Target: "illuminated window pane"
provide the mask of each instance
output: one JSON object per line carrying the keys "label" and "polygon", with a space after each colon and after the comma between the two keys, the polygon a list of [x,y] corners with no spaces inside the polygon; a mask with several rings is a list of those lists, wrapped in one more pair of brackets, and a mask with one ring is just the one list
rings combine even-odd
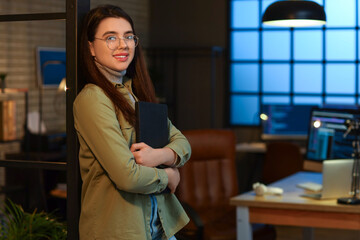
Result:
{"label": "illuminated window pane", "polygon": [[355,60],[356,53],[355,44],[355,30],[327,30],[326,33],[326,58],[329,60]]}
{"label": "illuminated window pane", "polygon": [[320,64],[294,64],[294,92],[297,93],[321,93],[322,91],[322,65]]}
{"label": "illuminated window pane", "polygon": [[[358,84],[358,91],[360,94],[360,75],[359,73],[357,78]],[[358,69],[360,70],[360,65],[358,65]],[[359,102],[360,104],[360,101]]]}
{"label": "illuminated window pane", "polygon": [[354,27],[356,23],[356,4],[355,0],[340,0],[342,1],[334,0],[327,0],[325,5],[325,9],[327,21],[326,26],[329,27]]}
{"label": "illuminated window pane", "polygon": [[230,118],[231,124],[246,125],[254,125],[259,124],[259,100],[258,96],[240,96],[236,95],[231,97],[231,114]]}
{"label": "illuminated window pane", "polygon": [[345,94],[354,94],[355,92],[355,65],[353,64],[327,64],[326,67],[326,93]]}
{"label": "illuminated window pane", "polygon": [[289,60],[290,58],[290,32],[288,31],[264,31],[263,34],[263,43],[262,41],[263,49],[263,59],[266,60]]}
{"label": "illuminated window pane", "polygon": [[232,60],[257,60],[259,57],[259,33],[255,31],[251,31],[247,32],[234,32],[232,33],[231,42],[231,49],[232,47],[231,56]]}
{"label": "illuminated window pane", "polygon": [[326,97],[325,100],[326,104],[341,104],[345,105],[349,104],[352,105],[350,104],[355,104],[355,97]]}
{"label": "illuminated window pane", "polygon": [[290,97],[288,96],[263,96],[262,100],[263,104],[290,104]]}
{"label": "illuminated window pane", "polygon": [[231,69],[231,88],[233,92],[239,91],[246,92],[257,92],[259,89],[259,82],[258,84],[259,76],[259,65],[257,64],[232,64]]}
{"label": "illuminated window pane", "polygon": [[266,94],[266,92],[285,93],[289,93],[290,89],[290,65],[288,64],[264,64],[263,67],[263,90]]}
{"label": "illuminated window pane", "polygon": [[294,32],[294,59],[297,60],[322,60],[323,51],[323,35],[322,31],[318,30],[297,30],[295,31]]}
{"label": "illuminated window pane", "polygon": [[233,1],[231,7],[232,11],[232,15],[231,16],[232,20],[231,24],[232,28],[244,28],[255,27],[259,27],[259,15],[258,11],[259,7],[259,2],[257,1]]}
{"label": "illuminated window pane", "polygon": [[294,104],[300,104],[317,105],[321,105],[322,103],[322,99],[319,95],[319,97],[313,96],[295,96],[294,99]]}

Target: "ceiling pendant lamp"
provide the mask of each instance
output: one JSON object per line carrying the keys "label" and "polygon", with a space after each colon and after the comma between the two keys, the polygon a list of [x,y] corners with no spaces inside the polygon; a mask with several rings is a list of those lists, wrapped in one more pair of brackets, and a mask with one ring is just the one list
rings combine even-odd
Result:
{"label": "ceiling pendant lamp", "polygon": [[266,10],[262,18],[263,24],[275,26],[288,27],[303,27],[320,25],[324,25],[326,22],[326,17],[325,12],[323,7],[316,3],[311,1],[297,0],[286,0],[282,1],[278,1],[271,4]]}

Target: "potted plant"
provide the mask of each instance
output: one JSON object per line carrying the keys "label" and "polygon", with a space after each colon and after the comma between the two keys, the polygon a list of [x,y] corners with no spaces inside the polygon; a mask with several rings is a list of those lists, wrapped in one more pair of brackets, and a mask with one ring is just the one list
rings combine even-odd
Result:
{"label": "potted plant", "polygon": [[49,239],[54,240],[65,240],[67,236],[66,225],[58,220],[53,213],[47,213],[43,211],[39,212],[35,210],[31,213],[25,212],[21,206],[16,204],[9,200],[5,207],[2,211],[2,218],[0,224],[0,240],[45,240]]}

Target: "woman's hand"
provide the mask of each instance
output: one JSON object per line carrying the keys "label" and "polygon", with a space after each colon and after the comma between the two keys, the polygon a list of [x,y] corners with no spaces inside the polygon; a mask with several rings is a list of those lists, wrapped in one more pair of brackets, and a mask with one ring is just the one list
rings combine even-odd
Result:
{"label": "woman's hand", "polygon": [[180,174],[178,169],[176,168],[166,168],[164,169],[168,176],[168,185],[167,185],[171,192],[172,193],[174,193],[175,192],[178,185],[180,181]]}
{"label": "woman's hand", "polygon": [[158,154],[158,149],[155,149],[144,143],[136,143],[132,145],[130,149],[134,156],[135,160],[137,164],[149,167],[155,167],[159,165],[158,162],[158,158],[159,152]]}
{"label": "woman's hand", "polygon": [[146,144],[142,142],[140,143],[136,143],[131,146],[130,150],[133,154],[136,162],[137,164],[149,167],[154,167],[158,166],[162,164],[169,166],[173,165],[177,157],[177,156],[174,151],[169,148],[168,147],[155,149]]}

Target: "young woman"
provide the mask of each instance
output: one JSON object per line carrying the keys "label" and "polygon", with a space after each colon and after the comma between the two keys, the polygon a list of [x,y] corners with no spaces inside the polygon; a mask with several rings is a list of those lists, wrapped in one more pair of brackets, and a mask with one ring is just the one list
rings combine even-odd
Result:
{"label": "young woman", "polygon": [[[108,5],[104,5],[93,9],[86,15],[81,38],[81,64],[87,83],[77,97],[74,103],[74,114],[75,126],[80,144],[79,158],[82,181],[81,213],[79,226],[80,240],[101,239],[111,240],[120,239],[134,240],[153,239],[175,239],[174,234],[182,228],[189,220],[173,192],[181,179],[177,167],[182,166],[190,157],[191,151],[189,143],[183,135],[168,120],[169,134],[169,144],[163,148],[154,149],[144,143],[135,143],[135,133],[134,129],[135,119],[134,102],[139,101],[156,102],[154,89],[147,71],[138,38],[135,34],[133,23],[130,17],[119,7]],[[164,169],[155,168],[160,164],[168,166]],[[163,192],[168,186],[170,193]]]}

